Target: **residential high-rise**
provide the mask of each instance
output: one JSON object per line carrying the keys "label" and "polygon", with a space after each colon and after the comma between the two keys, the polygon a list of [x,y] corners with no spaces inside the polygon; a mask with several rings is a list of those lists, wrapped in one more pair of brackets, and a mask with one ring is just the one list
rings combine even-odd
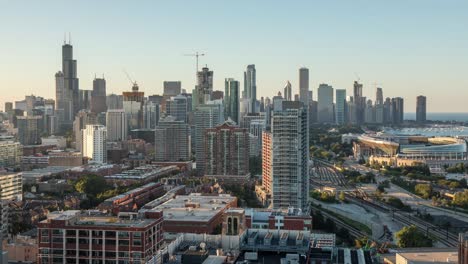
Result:
{"label": "residential high-rise", "polygon": [[335,116],[335,122],[340,125],[346,123],[346,90],[344,89],[336,89],[336,93]]}
{"label": "residential high-rise", "polygon": [[96,114],[91,112],[87,110],[80,110],[77,114],[73,123],[73,132],[75,139],[75,149],[81,152],[83,148],[83,143],[82,139],[83,139],[82,131],[86,126],[87,125],[93,124],[97,124],[97,118]]}
{"label": "residential high-rise", "polygon": [[106,96],[106,101],[107,109],[123,109],[123,96],[121,95],[111,94]]}
{"label": "residential high-rise", "polygon": [[333,92],[333,87],[328,85],[329,84],[320,84],[318,90],[318,122],[321,123],[333,123],[334,121]]}
{"label": "residential high-rise", "polygon": [[240,92],[239,82],[231,78],[227,78],[226,80],[225,78],[225,85],[224,106],[225,114],[224,114],[226,119],[230,118],[234,122],[239,125],[240,123],[240,96],[239,92]]}
{"label": "residential high-rise", "polygon": [[366,100],[363,96],[363,85],[361,84],[357,81],[354,82],[353,90],[353,94],[355,110],[355,120],[357,124],[362,124],[364,121],[364,113],[366,104]]}
{"label": "residential high-rise", "polygon": [[22,152],[22,147],[20,143],[19,142],[9,141],[0,141],[0,167],[14,167],[12,168],[19,167],[19,166],[21,162]]}
{"label": "residential high-rise", "polygon": [[132,86],[132,91],[123,92],[123,108],[127,115],[128,129],[129,131],[135,129],[142,128],[144,125],[143,115],[144,93],[139,91],[139,87],[135,81]]}
{"label": "residential high-rise", "polygon": [[364,119],[365,123],[372,124],[372,123],[376,123],[376,110],[372,102],[373,101],[369,99],[366,103]]}
{"label": "residential high-rise", "polygon": [[263,169],[262,176],[263,184],[270,192],[272,199],[272,205],[274,209],[293,207],[308,210],[309,192],[309,139],[308,130],[307,109],[303,108],[302,103],[296,101],[296,104],[285,104],[282,111],[273,111],[271,119],[271,130],[264,132],[263,136],[262,157],[262,165]]}
{"label": "residential high-rise", "polygon": [[43,133],[42,116],[18,116],[17,119],[18,137],[18,141],[23,145],[36,145],[41,143],[40,138],[42,131]]}
{"label": "residential high-rise", "polygon": [[177,95],[181,94],[181,81],[164,81],[163,84],[163,96],[165,96],[169,98],[173,96],[177,96]]}
{"label": "residential high-rise", "polygon": [[93,91],[91,90],[84,90],[80,89],[79,91],[79,95],[78,100],[79,110],[91,110],[92,99],[93,95]]}
{"label": "residential high-rise", "polygon": [[384,103],[383,96],[383,89],[379,87],[377,87],[376,90],[376,98],[375,105],[382,105]]}
{"label": "residential high-rise", "polygon": [[93,81],[93,87],[91,105],[91,111],[95,113],[100,113],[105,112],[107,111],[106,96],[106,80],[103,78],[95,78]]}
{"label": "residential high-rise", "polygon": [[83,141],[83,148],[82,152],[83,156],[89,158],[92,162],[99,163],[104,164],[102,163],[107,163],[107,130],[105,126],[99,125],[86,125],[85,129],[82,130]]}
{"label": "residential high-rise", "polygon": [[206,129],[205,132],[205,175],[233,175],[231,176],[245,175],[249,174],[249,135],[246,129],[241,128],[228,120],[222,124],[213,128]]}
{"label": "residential high-rise", "polygon": [[11,102],[5,102],[4,112],[8,113],[9,112],[13,110],[13,103]]}
{"label": "residential high-rise", "polygon": [[200,105],[206,104],[207,102],[211,100],[211,97],[213,89],[213,71],[210,71],[208,67],[203,67],[202,70],[197,72],[197,84],[193,93],[192,94],[193,103],[192,104],[194,108]]}
{"label": "residential high-rise", "polygon": [[169,162],[186,161],[190,159],[189,127],[187,123],[182,120],[177,120],[174,116],[169,116],[160,121],[155,131],[155,160],[160,162],[164,162],[171,161]]}
{"label": "residential high-rise", "polygon": [[158,253],[163,244],[162,225],[162,217],[154,213],[148,213],[152,219],[146,219],[136,213],[120,213],[118,217],[92,211],[67,210],[69,211],[58,211],[50,213],[47,219],[38,223],[38,234],[37,238],[40,249],[38,256],[38,264],[57,263],[156,263]]}
{"label": "residential high-rise", "polygon": [[170,98],[171,99],[166,100],[166,115],[168,116],[172,116],[178,121],[188,122],[188,106],[189,100],[186,96],[182,95],[178,95]]}
{"label": "residential high-rise", "polygon": [[299,69],[299,98],[301,102],[303,102],[304,105],[308,105],[309,101],[309,69],[304,67],[303,67]]}
{"label": "residential high-rise", "polygon": [[290,82],[288,80],[284,88],[284,97],[286,101],[292,101],[292,86]]}
{"label": "residential high-rise", "polygon": [[107,137],[107,141],[122,141],[127,139],[127,127],[128,129],[127,121],[127,117],[124,110],[122,109],[111,109],[106,112],[106,119]]}
{"label": "residential high-rise", "polygon": [[248,100],[248,112],[246,113],[253,113],[257,112],[256,107],[257,101],[256,97],[257,93],[256,78],[256,72],[255,65],[251,64],[252,65],[248,65],[246,70],[244,73],[244,87],[243,98]]}
{"label": "residential high-rise", "polygon": [[195,152],[197,171],[199,175],[204,175],[205,171],[204,165],[205,157],[205,130],[216,126],[224,122],[224,112],[223,108],[221,104],[209,102],[209,104],[200,105],[195,109],[194,114],[195,136]]}
{"label": "residential high-rise", "polygon": [[417,95],[416,112],[416,122],[421,123],[427,122],[426,121],[426,97],[422,95],[418,96]]}
{"label": "residential high-rise", "polygon": [[154,129],[158,125],[160,118],[160,107],[157,103],[147,100],[145,100],[143,104],[142,110],[143,116],[143,124],[140,128],[150,129]]}
{"label": "residential high-rise", "polygon": [[9,203],[16,201],[22,201],[23,192],[22,173],[20,172],[0,172],[0,238],[6,238],[8,233],[9,227]]}
{"label": "residential high-rise", "polygon": [[404,102],[403,98],[399,97],[397,97],[391,99],[391,113],[392,123],[395,124],[401,124],[403,123],[404,115]]}

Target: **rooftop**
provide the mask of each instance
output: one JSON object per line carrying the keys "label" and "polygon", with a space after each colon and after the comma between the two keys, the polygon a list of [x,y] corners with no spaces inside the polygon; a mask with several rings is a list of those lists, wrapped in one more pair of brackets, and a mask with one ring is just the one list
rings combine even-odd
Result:
{"label": "rooftop", "polygon": [[397,253],[397,260],[400,256],[409,262],[416,264],[419,263],[457,263],[458,261],[458,253],[454,250],[446,250],[448,251],[438,252],[413,252]]}
{"label": "rooftop", "polygon": [[198,193],[193,193],[189,195],[177,195],[175,198],[156,206],[151,209],[144,211],[163,211],[164,217],[165,220],[190,221],[198,221],[203,222],[211,220],[214,216],[227,208],[232,202],[236,201],[237,198],[227,194],[222,194],[214,196],[213,195],[209,196]]}

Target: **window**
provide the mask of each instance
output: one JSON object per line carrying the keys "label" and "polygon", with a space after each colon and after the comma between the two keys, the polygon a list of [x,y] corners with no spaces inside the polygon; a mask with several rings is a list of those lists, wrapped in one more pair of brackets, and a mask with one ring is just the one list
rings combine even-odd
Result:
{"label": "window", "polygon": [[89,231],[87,230],[79,230],[79,236],[89,236]]}
{"label": "window", "polygon": [[41,229],[41,235],[42,237],[47,236],[49,236],[49,230],[47,229]]}
{"label": "window", "polygon": [[76,230],[66,230],[66,236],[76,236]]}
{"label": "window", "polygon": [[61,229],[53,229],[52,231],[52,235],[54,236],[58,236],[63,235],[63,230]]}
{"label": "window", "polygon": [[141,246],[142,244],[141,239],[133,239],[133,246]]}
{"label": "window", "polygon": [[129,232],[125,231],[120,231],[119,234],[119,238],[121,238],[128,239],[129,237]]}

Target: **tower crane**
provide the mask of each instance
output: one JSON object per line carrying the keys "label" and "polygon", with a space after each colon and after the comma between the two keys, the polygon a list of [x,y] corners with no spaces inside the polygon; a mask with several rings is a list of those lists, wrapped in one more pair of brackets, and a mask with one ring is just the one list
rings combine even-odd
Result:
{"label": "tower crane", "polygon": [[195,57],[196,59],[196,72],[198,72],[199,58],[201,56],[205,56],[205,53],[204,53],[194,52],[196,53],[188,54],[184,54],[184,56],[188,56]]}
{"label": "tower crane", "polygon": [[131,84],[132,84],[132,90],[136,90],[136,91],[138,90],[138,86],[137,82],[132,79],[129,74],[124,68],[123,70]]}

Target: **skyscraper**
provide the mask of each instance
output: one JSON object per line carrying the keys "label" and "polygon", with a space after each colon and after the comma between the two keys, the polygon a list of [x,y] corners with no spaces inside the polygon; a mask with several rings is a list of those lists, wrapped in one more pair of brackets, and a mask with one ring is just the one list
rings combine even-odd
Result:
{"label": "skyscraper", "polygon": [[78,100],[79,110],[91,110],[92,104],[93,91],[91,90],[86,90],[80,89],[79,92]]}
{"label": "skyscraper", "polygon": [[254,113],[257,111],[256,108],[257,99],[256,98],[257,91],[256,80],[256,73],[255,64],[250,64],[252,65],[248,65],[246,70],[244,73],[244,87],[243,98],[248,100],[248,113]]}
{"label": "skyscraper", "polygon": [[103,78],[95,78],[93,81],[93,87],[91,105],[91,111],[95,113],[107,112],[106,95],[106,80]]}
{"label": "skyscraper", "polygon": [[229,121],[225,121],[224,123],[218,126],[211,128],[205,130],[205,151],[206,155],[205,160],[205,175],[245,175],[249,174],[249,134],[245,128],[241,128]]}
{"label": "skyscraper", "polygon": [[42,117],[38,116],[18,116],[17,119],[18,137],[18,141],[23,145],[35,145],[40,144],[40,136],[43,130],[42,121]]}
{"label": "skyscraper", "polygon": [[194,108],[198,106],[198,105],[202,105],[211,100],[211,96],[213,89],[213,71],[210,71],[208,67],[203,67],[202,70],[197,72],[197,84],[193,93],[192,94],[193,104],[192,104]]}
{"label": "skyscraper", "polygon": [[216,126],[224,122],[224,111],[222,105],[215,103],[208,102],[209,104],[200,105],[195,109],[194,114],[195,136],[195,151],[197,171],[199,175],[204,175],[205,171],[204,165],[205,157],[205,130]]}
{"label": "skyscraper", "polygon": [[123,95],[111,94],[106,96],[106,104],[108,109],[123,109]]}
{"label": "skyscraper", "polygon": [[160,107],[157,103],[147,100],[143,103],[142,111],[143,115],[143,124],[140,128],[150,129],[154,129],[158,125],[160,117]]}
{"label": "skyscraper", "polygon": [[399,97],[397,97],[391,99],[391,113],[392,123],[395,124],[399,124],[403,123],[404,115],[404,102],[403,98]]}
{"label": "skyscraper", "polygon": [[334,122],[333,99],[333,87],[328,85],[329,84],[320,84],[318,90],[318,110],[317,108],[318,114],[318,122],[321,123],[332,123]]}
{"label": "skyscraper", "polygon": [[382,105],[384,103],[383,98],[383,89],[379,87],[377,87],[376,90],[376,98],[375,105]]}
{"label": "skyscraper", "polygon": [[65,115],[67,119],[64,122],[71,125],[72,120],[75,115],[79,110],[79,81],[77,77],[77,61],[73,59],[73,46],[69,43],[65,43],[62,47],[62,66],[64,90],[66,90],[68,98],[65,99],[71,101],[72,109],[71,113]]}
{"label": "skyscraper", "polygon": [[303,104],[307,106],[309,102],[309,98],[308,100],[309,94],[309,69],[304,67],[303,67],[299,69],[299,93],[300,101],[304,103]]}
{"label": "skyscraper", "polygon": [[288,80],[284,88],[284,97],[286,101],[292,101],[292,87],[290,82]]}
{"label": "skyscraper", "polygon": [[91,112],[87,110],[80,110],[77,114],[73,123],[73,129],[75,140],[75,147],[78,151],[82,151],[83,147],[83,139],[82,130],[86,128],[86,125],[95,124],[97,124],[97,118],[96,114]]}
{"label": "skyscraper", "polygon": [[86,125],[85,129],[82,130],[83,142],[83,148],[82,152],[83,156],[89,158],[92,162],[99,163],[107,163],[107,148],[106,144],[107,140],[107,130],[105,126],[99,125]]}
{"label": "skyscraper", "polygon": [[13,103],[11,102],[5,102],[5,105],[4,112],[8,113],[9,112],[13,110]]}
{"label": "skyscraper", "polygon": [[123,108],[127,115],[127,120],[129,128],[127,129],[131,130],[140,128],[144,127],[143,114],[144,92],[139,92],[139,87],[135,81],[132,86],[132,91],[123,92]]}
{"label": "skyscraper", "polygon": [[232,78],[229,78],[225,79],[225,88],[224,103],[225,117],[226,121],[229,118],[233,121],[238,125],[240,124],[240,97],[239,93],[240,91],[239,82],[235,80]]}
{"label": "skyscraper", "polygon": [[366,100],[363,96],[363,85],[361,84],[357,81],[354,82],[353,90],[353,94],[355,110],[355,120],[357,124],[362,124],[364,121],[364,114],[366,102]]}
{"label": "skyscraper", "polygon": [[189,160],[190,156],[189,131],[189,127],[187,123],[182,120],[177,120],[174,116],[169,116],[160,121],[155,131],[155,160],[161,162],[169,161],[174,162],[181,161],[185,161]]}
{"label": "skyscraper", "polygon": [[127,121],[127,117],[124,110],[122,109],[111,109],[106,112],[106,120],[107,136],[107,140],[110,141],[121,141],[126,140],[127,136],[127,127],[128,129]]}
{"label": "skyscraper", "polygon": [[163,96],[169,97],[176,96],[180,94],[181,94],[181,81],[164,81],[163,84]]}
{"label": "skyscraper", "polygon": [[178,95],[170,98],[171,99],[166,100],[166,115],[169,116],[173,116],[177,122],[178,121],[188,122],[188,99],[186,96],[182,95]]}
{"label": "skyscraper", "polygon": [[344,89],[336,89],[336,99],[335,116],[335,120],[336,124],[340,124],[340,125],[345,123],[346,112],[346,90]]}
{"label": "skyscraper", "polygon": [[263,170],[262,175],[262,180],[266,190],[269,190],[272,198],[272,204],[274,209],[293,207],[307,211],[309,195],[309,142],[307,112],[299,101],[292,104],[287,103],[281,111],[273,111],[271,119],[271,130],[264,132],[263,136],[262,157]]}
{"label": "skyscraper", "polygon": [[426,121],[426,97],[422,95],[418,96],[417,97],[416,116],[416,122],[421,123],[427,122]]}

